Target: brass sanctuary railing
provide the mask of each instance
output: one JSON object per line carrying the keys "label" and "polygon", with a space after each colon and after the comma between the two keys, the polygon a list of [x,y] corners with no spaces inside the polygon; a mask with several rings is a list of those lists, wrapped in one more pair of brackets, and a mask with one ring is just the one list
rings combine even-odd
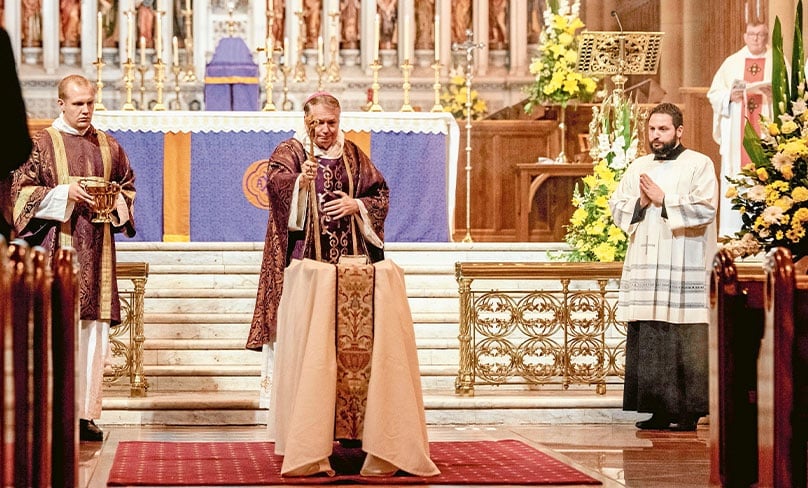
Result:
{"label": "brass sanctuary railing", "polygon": [[[123,378],[129,378],[130,396],[137,397],[145,396],[149,385],[143,371],[143,344],[145,340],[144,327],[144,299],[146,282],[148,278],[149,267],[147,262],[118,262],[116,266],[117,277],[119,281],[119,294],[121,302],[121,324],[110,329],[109,339],[113,363],[111,368],[105,375],[104,381],[107,386],[120,383]],[[127,280],[131,282],[132,288],[121,286],[120,282]]]}
{"label": "brass sanctuary railing", "polygon": [[624,376],[626,328],[615,318],[617,295],[623,263],[514,262],[510,263],[458,262],[455,266],[460,298],[459,351],[459,369],[455,384],[456,394],[473,396],[475,385],[504,385],[517,384],[538,385],[560,384],[565,390],[572,384],[595,385],[597,394],[605,394],[607,383],[622,383]]}

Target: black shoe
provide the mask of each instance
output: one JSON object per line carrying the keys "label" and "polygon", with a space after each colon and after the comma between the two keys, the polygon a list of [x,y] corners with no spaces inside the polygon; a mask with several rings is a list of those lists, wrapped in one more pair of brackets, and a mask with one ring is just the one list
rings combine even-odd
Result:
{"label": "black shoe", "polygon": [[686,432],[690,432],[695,431],[697,427],[698,419],[691,416],[686,416],[686,417],[671,424],[670,431]]}
{"label": "black shoe", "polygon": [[670,421],[665,417],[663,417],[657,414],[653,414],[651,418],[643,421],[639,421],[634,424],[638,429],[647,430],[664,430],[668,429],[670,425]]}
{"label": "black shoe", "polygon": [[81,441],[99,442],[103,441],[103,431],[95,424],[93,420],[84,419],[80,419],[79,437]]}
{"label": "black shoe", "polygon": [[362,446],[362,440],[360,439],[338,439],[340,445],[344,448],[361,448]]}

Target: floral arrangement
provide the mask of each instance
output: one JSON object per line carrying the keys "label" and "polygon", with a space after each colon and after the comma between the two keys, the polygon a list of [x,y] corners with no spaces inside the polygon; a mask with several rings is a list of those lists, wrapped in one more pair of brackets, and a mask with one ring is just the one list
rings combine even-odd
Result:
{"label": "floral arrangement", "polygon": [[808,221],[808,98],[804,77],[804,60],[801,37],[802,5],[800,0],[795,19],[794,53],[791,64],[793,68],[790,83],[783,54],[780,20],[776,19],[772,38],[773,54],[773,70],[772,81],[773,103],[772,119],[763,118],[762,134],[757,134],[748,123],[744,135],[744,146],[752,162],[743,167],[738,177],[728,179],[733,185],[727,190],[734,207],[742,213],[742,228],[722,244],[737,257],[747,257],[775,247],[787,247],[795,259],[808,254],[808,242],[805,238]]}
{"label": "floral arrangement", "polygon": [[530,113],[534,106],[546,103],[556,103],[565,106],[572,99],[587,101],[593,97],[597,88],[597,82],[594,78],[585,76],[576,71],[578,56],[578,41],[576,32],[585,26],[579,17],[580,1],[574,0],[571,5],[569,0],[548,0],[544,13],[544,27],[540,36],[538,57],[533,59],[529,68],[531,74],[535,75],[535,82],[527,87],[528,101],[525,107],[526,112]]}
{"label": "floral arrangement", "polygon": [[567,227],[566,242],[574,249],[555,256],[570,261],[611,262],[624,260],[627,248],[627,238],[624,232],[614,224],[608,202],[619,181],[629,164],[638,156],[639,135],[643,118],[640,113],[639,105],[623,98],[620,94],[613,93],[600,106],[593,109],[593,119],[590,125],[591,155],[595,163],[593,174],[583,178],[583,187],[576,187],[572,202],[576,208]]}
{"label": "floral arrangement", "polygon": [[[466,103],[468,99],[468,91],[465,82],[465,78],[461,75],[453,76],[441,95],[441,101],[445,112],[450,112],[457,120],[464,120],[467,118],[466,109]],[[483,118],[487,113],[487,103],[481,98],[476,90],[471,90],[470,96],[471,102],[471,119],[475,120]]]}

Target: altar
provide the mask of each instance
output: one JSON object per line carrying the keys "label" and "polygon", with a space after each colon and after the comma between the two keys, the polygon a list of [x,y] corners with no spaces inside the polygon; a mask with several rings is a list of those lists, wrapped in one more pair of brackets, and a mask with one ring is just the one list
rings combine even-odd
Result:
{"label": "altar", "polygon": [[[134,241],[201,242],[264,242],[267,213],[265,170],[266,161],[277,144],[291,136],[303,120],[302,112],[154,112],[99,111],[94,114],[93,125],[115,136],[128,153],[136,178],[135,221],[137,232]],[[455,203],[455,191],[459,138],[458,124],[449,113],[342,112],[340,128],[368,154],[384,175],[390,188],[390,209],[385,226],[385,241],[390,242],[450,242]]]}

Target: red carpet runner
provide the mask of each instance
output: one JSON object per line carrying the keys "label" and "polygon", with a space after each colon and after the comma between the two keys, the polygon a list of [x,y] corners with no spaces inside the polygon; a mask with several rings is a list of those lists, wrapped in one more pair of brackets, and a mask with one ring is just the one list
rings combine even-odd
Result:
{"label": "red carpet runner", "polygon": [[345,449],[336,444],[330,461],[337,474],[333,477],[320,476],[301,478],[283,478],[279,476],[282,457],[274,454],[274,444],[269,442],[121,442],[118,446],[107,486],[122,486],[253,485],[350,483],[361,484],[422,484],[517,485],[602,484],[593,478],[519,441],[506,440],[500,441],[452,442],[430,442],[431,458],[441,471],[441,475],[429,478],[411,476],[401,473],[392,477],[365,477],[358,474],[365,454],[358,449]]}

